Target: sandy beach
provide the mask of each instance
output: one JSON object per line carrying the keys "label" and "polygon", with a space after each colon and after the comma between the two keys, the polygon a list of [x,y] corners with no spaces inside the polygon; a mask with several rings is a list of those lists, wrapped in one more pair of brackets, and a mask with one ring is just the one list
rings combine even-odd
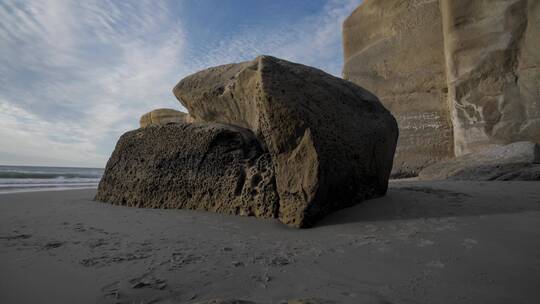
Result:
{"label": "sandy beach", "polygon": [[332,214],[314,228],[302,230],[289,228],[276,221],[184,210],[154,210],[122,207],[91,201],[96,190],[79,190],[9,194],[0,195],[0,296],[2,303],[196,303],[215,298],[248,300],[260,303],[275,303],[296,298],[314,298],[344,303],[534,303],[540,296],[540,189],[537,182],[429,182],[402,181],[392,182],[388,195]]}

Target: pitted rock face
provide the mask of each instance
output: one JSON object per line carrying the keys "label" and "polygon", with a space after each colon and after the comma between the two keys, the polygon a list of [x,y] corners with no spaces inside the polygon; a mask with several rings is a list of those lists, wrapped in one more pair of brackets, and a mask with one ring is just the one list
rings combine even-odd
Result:
{"label": "pitted rock face", "polygon": [[172,91],[197,121],[216,122],[241,126],[252,130],[269,152],[275,169],[277,190],[280,198],[279,218],[284,223],[297,227],[307,227],[329,212],[352,204],[360,200],[385,195],[398,133],[397,125],[392,115],[384,108],[373,94],[349,82],[332,76],[317,69],[267,56],[260,56],[253,61],[210,68],[186,77]]}
{"label": "pitted rock face", "polygon": [[156,109],[141,116],[140,121],[140,127],[142,128],[153,125],[155,126],[164,125],[171,123],[187,123],[194,122],[193,118],[189,114],[179,111],[172,109]]}
{"label": "pitted rock face", "polygon": [[275,187],[274,169],[269,154],[264,151],[251,131],[237,127],[214,124],[190,124],[176,123],[162,126],[143,128],[125,133],[119,140],[106,168],[98,188],[96,199],[114,204],[150,208],[178,208],[206,210],[228,214],[247,215],[268,218],[276,217],[278,209],[278,197]]}

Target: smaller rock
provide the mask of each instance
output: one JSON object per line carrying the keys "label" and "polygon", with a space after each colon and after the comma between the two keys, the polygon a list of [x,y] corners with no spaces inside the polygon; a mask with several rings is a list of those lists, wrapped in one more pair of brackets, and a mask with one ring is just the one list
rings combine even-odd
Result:
{"label": "smaller rock", "polygon": [[152,125],[163,125],[171,123],[189,123],[195,121],[189,114],[179,111],[172,109],[168,109],[164,108],[162,109],[156,109],[143,115],[140,119],[140,127],[143,128]]}
{"label": "smaller rock", "polygon": [[493,160],[498,160],[519,162],[534,163],[540,163],[540,145],[532,142],[523,141],[521,142],[517,142],[502,146],[497,146],[489,148],[472,155],[477,155],[483,158],[489,158]]}
{"label": "smaller rock", "polygon": [[491,147],[481,151],[468,154],[449,160],[437,163],[427,167],[422,170],[419,175],[419,180],[443,180],[447,179],[456,180],[479,180],[483,181],[494,180],[540,180],[540,145],[530,142],[517,142],[508,145]]}
{"label": "smaller rock", "polygon": [[202,123],[177,123],[160,126],[142,128],[125,133],[120,139],[107,165],[103,176],[99,184],[96,200],[119,205],[149,208],[184,209],[193,209],[240,215],[251,215],[264,218],[276,218],[279,206],[278,195],[276,190],[274,168],[271,158],[251,131],[230,125]]}

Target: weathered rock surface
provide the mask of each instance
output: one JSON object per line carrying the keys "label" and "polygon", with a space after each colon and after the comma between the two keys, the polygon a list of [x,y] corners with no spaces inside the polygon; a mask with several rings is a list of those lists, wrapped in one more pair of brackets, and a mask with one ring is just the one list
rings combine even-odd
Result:
{"label": "weathered rock surface", "polygon": [[177,123],[161,126],[143,128],[125,133],[120,139],[108,163],[98,188],[96,199],[114,204],[150,208],[181,208],[206,210],[229,214],[248,215],[270,218],[276,217],[279,203],[275,185],[274,169],[269,154],[264,151],[251,131],[242,128],[217,124],[183,123]]}
{"label": "weathered rock surface", "polygon": [[520,141],[540,142],[540,32],[540,2],[535,0],[504,0],[482,1],[456,0],[410,1],[388,0],[365,0],[343,24],[345,64],[343,77],[372,90],[397,118],[400,129],[400,140],[397,148],[394,173],[407,172],[413,173],[434,162],[495,146]]}
{"label": "weathered rock surface", "polygon": [[393,175],[415,175],[422,168],[437,161],[453,157],[453,134],[447,102],[447,97],[441,14],[438,1],[366,0],[346,20],[343,25],[343,34],[345,62],[343,72],[343,77],[373,92],[397,119],[400,131],[400,135],[395,157]]}
{"label": "weathered rock surface", "polygon": [[474,1],[462,0],[440,0],[442,9],[449,94],[449,103],[453,117],[456,156],[481,150],[490,145],[497,145],[526,140],[540,143],[540,1],[534,0]]}
{"label": "weathered rock surface", "polygon": [[350,205],[359,200],[385,195],[398,133],[397,125],[392,115],[384,108],[373,94],[349,82],[332,76],[316,69],[267,56],[261,56],[252,61],[215,67],[193,74],[180,81],[174,89],[174,94],[196,120],[232,124],[247,128],[253,131],[270,153],[275,170],[277,190],[279,194],[279,217],[282,222],[297,227],[307,227],[329,212]]}
{"label": "weathered rock surface", "polygon": [[459,180],[540,180],[540,145],[529,142],[517,142],[508,145],[491,147],[479,152],[474,152],[426,167],[419,173],[419,179],[424,180],[442,180],[446,179]]}
{"label": "weathered rock surface", "polygon": [[190,115],[186,113],[172,109],[167,109],[156,109],[145,114],[141,116],[140,121],[140,128],[146,127],[152,125],[163,125],[171,123],[188,123],[194,121]]}

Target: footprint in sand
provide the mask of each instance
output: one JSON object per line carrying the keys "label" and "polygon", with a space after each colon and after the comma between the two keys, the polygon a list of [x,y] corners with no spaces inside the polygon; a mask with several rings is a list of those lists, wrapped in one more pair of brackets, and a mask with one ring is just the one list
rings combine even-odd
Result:
{"label": "footprint in sand", "polygon": [[435,244],[433,241],[429,240],[422,239],[418,244],[418,247],[424,247],[431,246]]}
{"label": "footprint in sand", "polygon": [[7,241],[23,239],[27,239],[32,237],[32,235],[26,234],[18,234],[16,235],[0,236],[0,240],[7,240]]}
{"label": "footprint in sand", "polygon": [[478,244],[478,241],[477,241],[473,239],[467,238],[462,242],[462,246],[468,249],[470,249],[474,247],[474,246]]}
{"label": "footprint in sand", "polygon": [[431,261],[426,264],[427,267],[436,268],[444,268],[445,266],[445,264],[438,260],[436,261]]}
{"label": "footprint in sand", "polygon": [[54,249],[58,248],[64,245],[65,243],[66,242],[56,241],[52,241],[43,245],[42,248],[43,249],[47,250]]}

